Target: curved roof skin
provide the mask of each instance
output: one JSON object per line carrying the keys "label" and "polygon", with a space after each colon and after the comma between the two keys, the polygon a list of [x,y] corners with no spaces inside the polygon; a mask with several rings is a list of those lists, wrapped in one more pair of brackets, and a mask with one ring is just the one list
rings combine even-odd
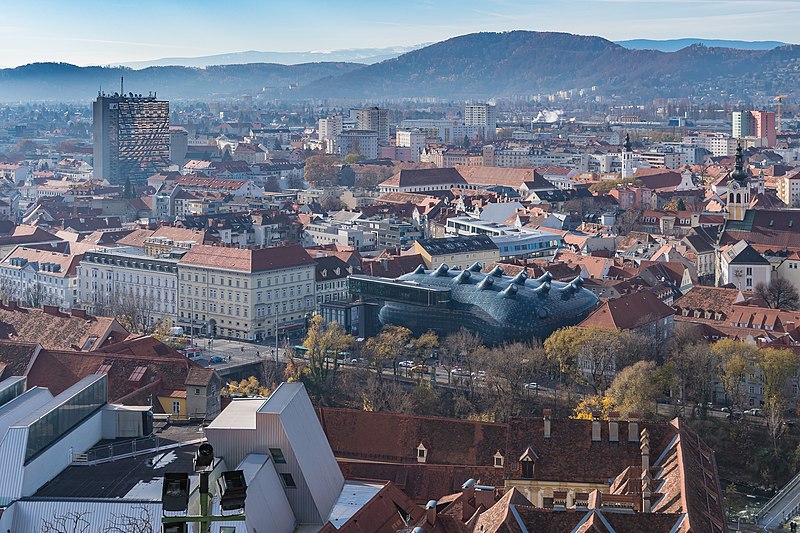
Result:
{"label": "curved roof skin", "polygon": [[597,307],[599,300],[592,292],[582,288],[582,281],[579,277],[568,283],[552,281],[549,273],[537,279],[526,279],[524,272],[512,278],[503,274],[503,270],[498,266],[488,273],[481,272],[481,265],[477,263],[466,270],[449,269],[445,264],[434,270],[426,270],[421,266],[411,273],[399,277],[395,281],[411,286],[450,291],[449,303],[439,306],[426,306],[405,302],[400,299],[387,300],[379,313],[380,323],[406,326],[416,334],[431,330],[443,335],[464,327],[479,334],[485,343],[494,344],[544,338],[557,329],[579,323]]}

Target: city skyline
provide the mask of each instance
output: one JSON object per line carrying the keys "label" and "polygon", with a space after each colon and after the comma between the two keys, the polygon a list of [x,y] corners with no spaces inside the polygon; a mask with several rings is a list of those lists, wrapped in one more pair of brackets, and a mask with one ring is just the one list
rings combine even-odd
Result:
{"label": "city skyline", "polygon": [[[194,2],[179,0],[167,4],[153,1],[106,3],[94,0],[64,3],[51,0],[6,5],[0,41],[5,52],[0,62],[2,67],[52,61],[86,65],[105,65],[172,57],[193,57],[251,50],[289,52],[418,45],[478,31],[508,31],[513,30],[556,31],[599,36],[612,40],[689,38],[796,41],[792,22],[800,16],[800,0],[678,0],[673,11],[665,12],[652,0],[580,0],[568,4],[551,0],[532,3],[509,0],[467,1],[456,4],[426,0],[413,0],[401,10],[385,5],[358,0],[342,5],[313,0],[276,6],[250,0],[244,0],[220,10],[218,4],[205,0]],[[210,41],[208,30],[215,36]]]}

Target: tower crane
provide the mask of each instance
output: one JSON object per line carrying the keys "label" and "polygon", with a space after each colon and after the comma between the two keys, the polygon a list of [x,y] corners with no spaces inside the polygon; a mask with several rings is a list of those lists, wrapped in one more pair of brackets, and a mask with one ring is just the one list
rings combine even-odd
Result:
{"label": "tower crane", "polygon": [[777,100],[777,110],[776,125],[776,129],[777,133],[781,133],[781,113],[782,101],[784,98],[788,98],[788,95],[778,95],[774,98]]}

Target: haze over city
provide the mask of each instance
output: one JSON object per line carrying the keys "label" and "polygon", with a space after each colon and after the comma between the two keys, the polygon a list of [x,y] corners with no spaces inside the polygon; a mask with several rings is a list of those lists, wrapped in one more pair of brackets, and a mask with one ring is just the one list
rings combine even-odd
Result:
{"label": "haze over city", "polygon": [[[680,0],[669,2],[622,0],[540,0],[536,1],[482,0],[447,1],[412,0],[401,5],[392,2],[357,0],[345,2],[312,1],[286,2],[242,1],[224,5],[210,0],[139,1],[129,2],[37,0],[5,3],[0,30],[0,66],[13,66],[42,61],[66,62],[81,65],[104,65],[171,57],[190,57],[250,50],[273,51],[303,51],[406,46],[438,41],[471,32],[516,30],[559,31],[605,37],[611,40],[692,38],[797,41],[796,21],[800,19],[800,0]],[[206,30],[215,36],[210,40]]]}
{"label": "haze over city", "polygon": [[800,0],[410,0],[404,1],[8,0],[0,24],[0,533],[661,533],[796,532],[800,527],[800,134]]}

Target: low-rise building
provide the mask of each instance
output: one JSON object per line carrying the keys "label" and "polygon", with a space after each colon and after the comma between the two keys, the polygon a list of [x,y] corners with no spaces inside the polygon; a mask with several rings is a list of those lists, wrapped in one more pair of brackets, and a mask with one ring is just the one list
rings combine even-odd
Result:
{"label": "low-rise building", "polygon": [[472,265],[477,262],[483,265],[491,265],[500,259],[500,253],[497,245],[487,235],[475,235],[473,236],[460,236],[437,239],[421,239],[414,242],[413,252],[421,255],[426,268],[435,269],[444,263],[452,268],[467,269]]}

